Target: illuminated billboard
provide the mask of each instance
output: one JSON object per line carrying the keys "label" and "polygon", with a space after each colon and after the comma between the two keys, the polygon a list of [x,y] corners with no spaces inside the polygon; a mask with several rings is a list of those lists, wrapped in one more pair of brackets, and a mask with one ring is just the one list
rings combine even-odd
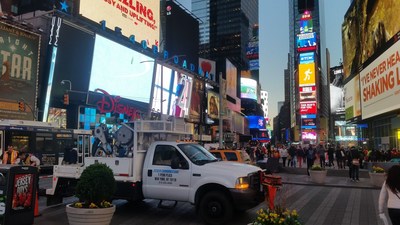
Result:
{"label": "illuminated billboard", "polygon": [[200,113],[202,110],[201,106],[202,106],[203,99],[204,93],[204,88],[203,81],[202,81],[198,79],[193,79],[193,90],[191,94],[191,100],[189,112],[189,117],[191,121],[195,122],[199,122],[200,120]]}
{"label": "illuminated billboard", "polygon": [[299,64],[299,86],[311,86],[315,85],[316,80],[315,71],[315,63],[312,63],[308,64]]}
{"label": "illuminated billboard", "polygon": [[300,32],[301,34],[305,33],[309,33],[313,32],[313,22],[310,11],[305,11],[302,15],[300,19]]}
{"label": "illuminated billboard", "polygon": [[154,60],[149,57],[101,36],[96,34],[89,87],[89,91],[94,91],[98,88],[105,90],[112,95],[117,95],[124,98],[146,103],[150,103],[150,95],[152,86],[154,66]]}
{"label": "illuminated billboard", "polygon": [[127,37],[134,35],[137,43],[145,40],[148,46],[154,45],[158,46],[160,35],[159,31],[160,21],[160,1],[148,0],[113,1],[95,0],[80,0],[79,9],[79,14],[88,19],[98,23],[105,20],[105,26],[113,31],[117,27],[121,28],[122,34]]}
{"label": "illuminated billboard", "polygon": [[249,60],[249,70],[259,70],[259,59],[255,59],[253,60]]}
{"label": "illuminated billboard", "polygon": [[345,16],[342,26],[342,36],[343,64],[345,79],[351,75],[358,73],[358,68],[369,58],[374,55],[374,53],[382,49],[391,38],[395,36],[398,31],[400,31],[400,24],[398,20],[400,8],[400,1],[396,0],[383,0],[377,1],[359,0],[353,2]]}
{"label": "illuminated billboard", "polygon": [[299,52],[312,51],[316,50],[317,44],[317,40],[315,31],[311,33],[297,34],[297,51]]}
{"label": "illuminated billboard", "polygon": [[316,140],[317,138],[317,134],[315,130],[302,130],[302,140]]}
{"label": "illuminated billboard", "polygon": [[316,101],[316,86],[306,86],[304,87],[299,87],[300,101]]}
{"label": "illuminated billboard", "polygon": [[208,109],[207,107],[208,116],[213,119],[218,119],[219,117],[219,96],[217,93],[210,91],[209,90],[207,95],[208,97]]}
{"label": "illuminated billboard", "polygon": [[[0,59],[2,63],[2,68],[0,82],[0,118],[5,119],[17,119],[32,120],[34,119],[32,109],[36,109],[37,86],[38,80],[38,70],[40,49],[40,44],[41,36],[37,34],[21,29],[5,23],[0,22]],[[18,102],[24,102],[23,106],[19,108]]]}
{"label": "illuminated billboard", "polygon": [[345,120],[348,121],[353,121],[358,119],[361,115],[361,108],[360,91],[360,87],[359,83],[360,77],[358,73],[355,77],[345,84],[344,88],[345,102]]}
{"label": "illuminated billboard", "polygon": [[241,98],[245,98],[257,100],[257,81],[247,78],[241,78],[241,88],[240,86],[241,94]]}
{"label": "illuminated billboard", "polygon": [[299,63],[302,64],[307,64],[314,63],[315,61],[315,55],[314,57],[315,53],[313,52],[308,52],[304,53],[300,53],[299,56],[299,60],[300,58]]}
{"label": "illuminated billboard", "polygon": [[249,128],[252,129],[266,129],[266,125],[264,117],[260,116],[248,116],[246,117],[248,120],[249,124]]}
{"label": "illuminated billboard", "polygon": [[360,72],[361,102],[362,119],[366,119],[378,115],[400,108],[400,60],[399,56],[400,48],[400,41],[397,41],[396,43]]}
{"label": "illuminated billboard", "polygon": [[306,114],[316,114],[317,112],[316,106],[316,102],[300,102],[300,113],[301,115]]}
{"label": "illuminated billboard", "polygon": [[200,75],[214,81],[216,81],[216,62],[214,61],[202,58],[199,58],[199,66],[201,69],[201,74],[198,75]]}
{"label": "illuminated billboard", "polygon": [[226,80],[227,82],[226,94],[233,98],[236,97],[237,97],[237,69],[227,58],[226,61]]}
{"label": "illuminated billboard", "polygon": [[302,118],[301,121],[301,128],[304,129],[316,129],[316,118]]}

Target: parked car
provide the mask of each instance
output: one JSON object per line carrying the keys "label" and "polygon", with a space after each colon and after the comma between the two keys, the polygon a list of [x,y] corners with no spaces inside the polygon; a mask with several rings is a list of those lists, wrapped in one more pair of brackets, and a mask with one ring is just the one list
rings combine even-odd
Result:
{"label": "parked car", "polygon": [[210,154],[211,153],[218,159],[222,161],[232,161],[244,163],[249,164],[251,164],[251,160],[248,154],[243,150],[222,149],[221,149],[217,149],[213,150],[210,150]]}

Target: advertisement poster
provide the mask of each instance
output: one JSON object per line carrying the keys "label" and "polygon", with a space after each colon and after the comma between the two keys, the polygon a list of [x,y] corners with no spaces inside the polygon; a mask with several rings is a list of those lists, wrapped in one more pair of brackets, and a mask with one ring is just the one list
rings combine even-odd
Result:
{"label": "advertisement poster", "polygon": [[214,61],[202,58],[199,58],[199,66],[201,69],[201,73],[200,75],[214,81],[216,81],[216,62]]}
{"label": "advertisement poster", "polygon": [[196,122],[200,122],[200,114],[202,110],[201,107],[201,105],[203,101],[204,90],[204,86],[202,81],[198,79],[193,79],[193,90],[191,96],[191,100],[189,114],[191,121]]}
{"label": "advertisement poster", "polygon": [[311,33],[297,34],[297,51],[299,52],[312,51],[316,49],[317,45],[316,33],[315,32]]}
{"label": "advertisement poster", "polygon": [[227,59],[226,60],[226,77],[227,85],[226,94],[233,98],[233,97],[237,97],[237,76],[238,76],[237,72],[237,68]]}
{"label": "advertisement poster", "polygon": [[79,14],[97,23],[101,21],[105,21],[105,26],[113,31],[117,27],[121,28],[121,31],[124,36],[129,38],[134,34],[135,41],[139,43],[146,41],[148,48],[153,45],[158,46],[160,35],[159,29],[160,23],[160,1],[147,0],[125,1],[115,1],[93,0],[80,0],[79,10]]}
{"label": "advertisement poster", "polygon": [[214,119],[218,119],[219,117],[219,98],[218,94],[214,92],[208,91],[208,114],[210,118]]}
{"label": "advertisement poster", "polygon": [[241,92],[241,98],[245,98],[257,100],[257,84],[256,80],[251,79],[247,78],[241,78],[241,84],[240,88]]}
{"label": "advertisement poster", "polygon": [[12,203],[12,209],[15,210],[21,210],[26,209],[32,207],[32,201],[34,197],[33,195],[34,175],[32,174],[16,174],[14,178],[13,192]]}
{"label": "advertisement poster", "polygon": [[358,119],[361,115],[361,109],[360,88],[360,84],[359,86],[360,77],[361,76],[357,75],[355,77],[345,84],[344,88],[345,102],[345,120],[348,121],[354,121]]}
{"label": "advertisement poster", "polygon": [[[36,102],[38,75],[38,71],[40,40],[40,36],[38,35],[10,25],[5,23],[0,22],[0,59],[3,64],[0,79],[0,118],[32,120],[34,119],[34,112],[32,112],[36,107]],[[19,102],[24,103],[19,106]]]}
{"label": "advertisement poster", "polygon": [[400,41],[397,41],[396,43],[360,72],[361,101],[362,119],[366,119],[378,115],[400,108]]}
{"label": "advertisement poster", "polygon": [[315,63],[312,63],[308,64],[299,64],[299,86],[311,86],[315,85],[316,80],[315,71]]}
{"label": "advertisement poster", "polygon": [[317,110],[316,109],[316,102],[300,102],[300,113],[301,115],[308,114],[316,114]]}

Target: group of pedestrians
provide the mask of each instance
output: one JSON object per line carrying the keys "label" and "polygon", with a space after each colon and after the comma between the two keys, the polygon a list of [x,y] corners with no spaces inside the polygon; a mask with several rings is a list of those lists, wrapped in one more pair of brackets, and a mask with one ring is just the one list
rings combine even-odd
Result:
{"label": "group of pedestrians", "polygon": [[39,167],[40,165],[40,161],[37,157],[32,154],[28,153],[27,148],[28,147],[23,147],[19,152],[14,145],[9,145],[7,149],[2,156],[2,164],[26,165],[29,165]]}

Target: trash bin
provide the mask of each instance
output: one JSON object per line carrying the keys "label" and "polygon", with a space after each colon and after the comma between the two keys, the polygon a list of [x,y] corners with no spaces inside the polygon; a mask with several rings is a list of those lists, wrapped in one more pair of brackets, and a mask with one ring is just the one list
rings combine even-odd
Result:
{"label": "trash bin", "polygon": [[34,212],[38,178],[38,171],[37,167],[29,166],[6,165],[2,164],[0,167],[0,225],[24,225],[33,224],[34,220]]}

